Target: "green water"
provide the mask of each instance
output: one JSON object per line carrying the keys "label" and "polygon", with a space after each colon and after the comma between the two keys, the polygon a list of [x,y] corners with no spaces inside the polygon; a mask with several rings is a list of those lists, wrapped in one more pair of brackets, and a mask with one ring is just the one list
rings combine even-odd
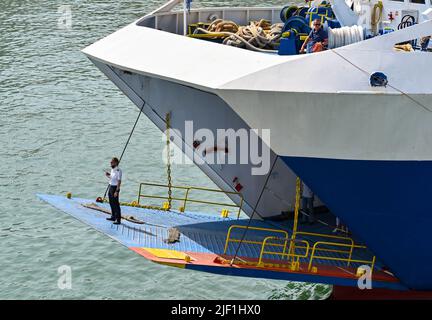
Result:
{"label": "green water", "polygon": [[[149,262],[114,241],[37,199],[35,193],[65,194],[69,190],[76,196],[94,198],[103,193],[106,181],[101,170],[108,167],[110,156],[119,154],[138,112],[136,107],[80,53],[80,49],[111,33],[157,7],[163,1],[141,1],[95,0],[91,1],[17,0],[1,0],[0,5],[0,182],[0,299],[282,299],[318,299],[326,296],[329,290],[328,286],[256,279],[227,277],[161,266]],[[125,179],[122,196],[125,201],[135,196],[138,181],[166,181],[162,159],[163,145],[161,132],[143,116],[122,162]],[[173,167],[174,183],[214,186],[200,170],[190,165],[177,165]],[[72,28],[66,31],[58,28],[59,5],[72,5]],[[63,265],[72,267],[72,290],[58,289],[58,268]],[[266,5],[250,1],[206,1],[200,5]],[[272,4],[285,4],[281,1]]]}

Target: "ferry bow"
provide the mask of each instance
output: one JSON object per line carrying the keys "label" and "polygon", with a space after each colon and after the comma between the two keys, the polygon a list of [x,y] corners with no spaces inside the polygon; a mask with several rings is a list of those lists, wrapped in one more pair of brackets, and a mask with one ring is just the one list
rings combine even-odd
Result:
{"label": "ferry bow", "polygon": [[[266,175],[250,175],[250,165],[221,165],[206,163],[199,166],[221,189],[231,191],[229,195],[235,203],[244,202],[244,211],[265,221],[296,209],[296,176],[300,177],[321,199],[318,205],[326,204],[332,214],[341,218],[359,242],[364,243],[374,255],[379,261],[377,275],[382,287],[394,289],[432,290],[432,278],[429,266],[432,262],[430,227],[432,223],[432,202],[428,200],[432,190],[432,105],[430,79],[432,72],[432,56],[427,42],[432,32],[432,11],[430,3],[421,0],[413,1],[354,1],[316,2],[304,7],[264,8],[210,8],[186,10],[172,10],[179,1],[171,1],[157,10],[84,49],[84,53],[110,79],[163,131],[166,127],[164,114],[171,114],[171,126],[184,135],[184,121],[193,120],[197,128],[207,128],[215,133],[218,128],[271,129],[271,143],[257,130],[263,148],[268,147],[277,172],[268,179]],[[264,45],[256,51],[241,49],[229,44],[244,45],[234,33],[241,26],[257,20],[250,26],[266,35],[273,31],[263,31],[264,20],[281,28],[277,44]],[[299,43],[305,39],[314,19],[321,19],[329,33],[329,49],[312,54],[298,54]],[[295,262],[292,271],[303,281],[317,281],[355,286],[355,281],[330,272],[318,278],[311,274],[311,264],[302,276]],[[279,277],[279,264],[267,273],[245,258],[244,265],[254,266],[247,270],[239,266],[230,270],[238,275]],[[222,272],[220,266],[227,267],[225,256],[218,261],[204,254],[201,261],[212,260],[208,265],[186,261],[186,265],[212,272]],[[142,255],[154,261],[175,264],[175,259],[147,250],[135,249]],[[192,158],[200,144],[189,144],[181,139],[174,141]],[[230,31],[212,31],[212,22],[229,19]],[[308,255],[309,241],[304,238],[306,252],[289,256],[298,262],[314,260]],[[262,191],[262,200],[254,211],[254,206]],[[298,235],[294,224],[286,228]],[[257,222],[256,228],[272,229]],[[364,12],[370,12],[367,20],[363,21]],[[61,200],[45,198],[55,204]],[[263,254],[266,240],[261,240]],[[329,241],[334,246],[345,246]]]}

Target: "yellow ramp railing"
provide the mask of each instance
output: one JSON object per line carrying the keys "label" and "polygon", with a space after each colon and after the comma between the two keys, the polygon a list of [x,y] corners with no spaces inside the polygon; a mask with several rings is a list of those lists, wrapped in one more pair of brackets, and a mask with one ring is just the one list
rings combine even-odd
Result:
{"label": "yellow ramp railing", "polygon": [[[216,189],[200,187],[190,186],[178,186],[154,183],[140,183],[137,201],[139,205],[142,198],[155,199],[170,200],[168,199],[174,200],[182,202],[181,203],[180,211],[186,211],[187,205],[192,203],[201,204],[212,205],[216,206],[225,207],[236,208],[237,215],[237,219],[239,219],[244,201],[243,196],[239,192],[227,191]],[[144,187],[154,187],[166,189],[170,188],[173,190],[181,190],[183,194],[179,197],[167,196],[163,196],[156,194],[144,194],[142,189],[147,189]],[[216,194],[234,195],[239,198],[239,205],[234,203],[230,203],[215,201],[206,200],[204,194],[208,194],[211,193]],[[194,198],[191,197],[191,194],[194,194]],[[199,192],[199,195],[196,194]]]}
{"label": "yellow ramp railing", "polygon": [[[228,232],[226,238],[224,250],[224,254],[226,254],[228,247],[229,243],[232,242],[237,243],[241,242],[242,243],[251,244],[262,245],[264,241],[260,241],[245,239],[235,239],[231,238],[231,234],[234,229],[241,229],[252,230],[268,232],[279,234],[283,234],[285,239],[289,239],[289,235],[287,231],[278,229],[273,229],[257,227],[253,227],[240,225],[233,225],[229,227]],[[277,246],[282,246],[284,245],[278,244],[274,244]],[[286,245],[285,243],[284,252],[285,250]]]}
{"label": "yellow ramp railing", "polygon": [[[348,266],[350,265],[350,261],[353,253],[354,248],[359,246],[355,246],[353,239],[345,236],[339,236],[333,235],[307,232],[297,231],[296,236],[316,237],[320,239],[324,238],[337,240],[346,242],[347,246],[340,246],[336,245],[336,248],[325,248],[327,247],[320,248],[316,248],[315,251],[319,251],[330,252],[335,253],[348,254]],[[329,241],[327,246],[332,246],[332,244],[337,244],[341,242]],[[339,247],[349,248],[349,250],[340,250]],[[293,249],[298,248],[303,248],[301,247],[295,247],[295,243],[293,243]]]}
{"label": "yellow ramp railing", "polygon": [[[281,259],[288,258],[286,259],[293,258],[293,262],[298,264],[301,258],[306,258],[309,254],[309,244],[307,241],[303,240],[283,238],[279,238],[270,236],[264,239],[262,243],[260,254],[258,261],[258,265],[264,265],[263,260],[263,255],[272,255],[281,256]],[[290,242],[290,248],[292,243],[301,243],[305,244],[306,249],[304,254],[296,254],[295,250],[286,252],[286,247],[288,242]],[[266,246],[275,246],[275,243],[268,243],[269,240],[276,241],[284,241],[284,248],[282,252],[270,251],[266,250]]]}
{"label": "yellow ramp railing", "polygon": [[[229,243],[237,243],[259,245],[260,251],[256,265],[264,267],[275,264],[269,264],[265,262],[264,257],[266,255],[280,256],[280,260],[286,260],[291,261],[291,270],[295,271],[299,269],[300,259],[304,259],[308,265],[308,271],[313,271],[313,262],[319,259],[346,262],[348,267],[352,263],[359,263],[370,264],[373,271],[376,259],[375,255],[371,260],[353,259],[353,253],[354,249],[367,249],[366,246],[355,244],[352,238],[327,234],[304,232],[297,232],[290,238],[287,231],[279,229],[256,227],[250,227],[239,225],[231,225],[228,230],[225,243],[224,252],[226,255]],[[236,229],[242,229],[253,230],[267,233],[262,240],[244,238],[244,239],[233,238],[231,232]],[[299,236],[318,237],[318,241],[312,241],[298,238]],[[347,254],[347,257],[337,257],[329,255],[325,255],[325,253],[332,253]],[[282,247],[280,251],[273,250],[269,247]],[[333,241],[322,241],[326,239],[333,239]],[[278,238],[275,234],[284,235]],[[303,248],[303,252],[298,251]]]}
{"label": "yellow ramp railing", "polygon": [[[352,259],[352,252],[354,248],[366,249],[366,246],[355,245],[351,245],[340,243],[329,242],[323,241],[319,241],[314,244],[312,249],[311,254],[309,261],[308,268],[309,272],[312,268],[313,260],[316,259],[329,260],[347,262],[348,267],[352,262],[357,263],[371,264],[371,269],[373,270],[375,263],[376,258],[377,257],[373,256],[372,260],[366,260]],[[326,256],[320,255],[321,256],[316,255],[317,248],[321,245],[328,245],[333,246],[346,247],[350,248],[349,254],[349,258],[343,258]],[[323,249],[318,249],[321,250]]]}

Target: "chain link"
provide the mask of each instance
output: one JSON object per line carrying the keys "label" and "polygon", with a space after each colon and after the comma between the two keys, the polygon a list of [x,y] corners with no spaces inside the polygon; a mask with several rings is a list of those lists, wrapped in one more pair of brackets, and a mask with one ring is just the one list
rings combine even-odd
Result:
{"label": "chain link", "polygon": [[172,209],[171,208],[172,202],[172,185],[171,168],[171,164],[170,143],[170,129],[171,123],[170,114],[169,111],[166,115],[166,140],[167,160],[167,170],[168,190],[168,210]]}

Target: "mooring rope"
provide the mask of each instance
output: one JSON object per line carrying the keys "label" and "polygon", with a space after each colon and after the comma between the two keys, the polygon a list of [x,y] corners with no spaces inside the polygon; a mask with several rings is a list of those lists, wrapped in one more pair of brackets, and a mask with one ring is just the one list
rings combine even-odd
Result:
{"label": "mooring rope", "polygon": [[279,42],[281,37],[284,24],[283,23],[279,23],[271,25],[267,20],[262,19],[259,21],[251,21],[249,25],[245,26],[240,26],[233,22],[228,20],[216,19],[207,29],[197,28],[194,32],[202,32],[202,33],[216,36],[221,35],[226,35],[225,39],[223,40],[223,44],[236,47],[245,47],[251,50],[266,53],[278,53],[274,49]]}
{"label": "mooring rope", "polygon": [[[264,185],[262,189],[255,205],[253,209],[253,211],[248,221],[248,223],[244,231],[237,247],[234,255],[230,263],[231,267],[234,262],[236,258],[238,253],[247,233],[250,226],[252,220],[256,212],[256,210],[259,204],[267,185],[279,156],[277,155],[272,165],[271,169],[266,178]],[[256,214],[261,217],[258,213]]]}
{"label": "mooring rope", "polygon": [[[121,155],[119,158],[119,165],[121,161],[126,150],[128,146],[135,129],[141,115],[144,108],[146,104],[146,102],[144,101],[142,106],[136,119],[131,131],[122,151]],[[103,199],[105,200],[110,185],[108,183],[108,185],[105,191]]]}
{"label": "mooring rope", "polygon": [[[413,102],[422,108],[429,112],[432,112],[432,110],[430,109],[425,105],[418,101],[414,98],[400,89],[388,83],[387,85],[394,90],[399,92],[402,95],[406,97]],[[335,50],[334,49],[330,49],[331,51],[350,64],[362,72],[369,76],[371,74],[365,70],[351,61]]]}

